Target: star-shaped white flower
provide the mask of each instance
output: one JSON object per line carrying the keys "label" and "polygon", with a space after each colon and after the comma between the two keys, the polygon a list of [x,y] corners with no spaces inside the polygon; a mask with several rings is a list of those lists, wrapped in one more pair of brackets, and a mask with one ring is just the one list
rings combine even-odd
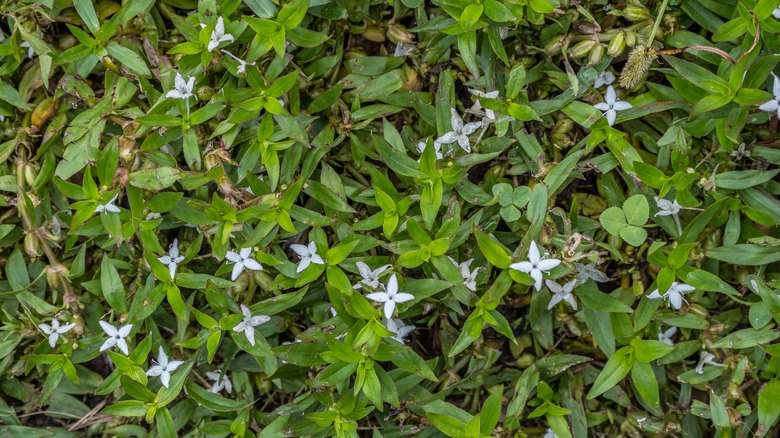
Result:
{"label": "star-shaped white flower", "polygon": [[214,382],[209,390],[211,392],[216,394],[217,393],[224,389],[228,393],[232,392],[233,387],[232,383],[228,377],[227,374],[223,375],[218,371],[207,371],[205,374],[208,379]]}
{"label": "star-shaped white flower", "polygon": [[546,280],[545,283],[550,291],[553,295],[547,309],[551,310],[554,306],[563,301],[567,302],[571,306],[573,310],[577,311],[577,303],[572,293],[573,289],[577,284],[576,278],[563,285],[551,280]]}
{"label": "star-shaped white flower", "polygon": [[384,319],[382,322],[383,326],[395,334],[391,338],[403,344],[405,343],[405,339],[408,334],[412,332],[416,327],[412,325],[405,325],[401,319],[395,318],[388,319]]}
{"label": "star-shaped white flower", "polygon": [[177,71],[175,78],[174,85],[174,89],[170,90],[166,95],[167,98],[180,99],[187,99],[194,96],[193,92],[195,83],[195,78],[191,77],[187,80],[179,73]]}
{"label": "star-shaped white flower", "polygon": [[115,346],[126,355],[129,355],[129,351],[127,342],[125,338],[130,334],[133,324],[128,324],[118,328],[102,320],[99,323],[104,331],[109,337],[102,345],[100,348],[100,352],[102,352],[112,348]]}
{"label": "star-shaped white flower", "polygon": [[472,272],[469,268],[471,264],[474,260],[473,258],[461,263],[459,263],[451,257],[448,256],[449,260],[457,267],[464,281],[463,283],[468,289],[472,291],[476,291],[476,282],[475,280],[478,273],[480,267],[475,268]]}
{"label": "star-shaped white flower", "polygon": [[673,337],[677,331],[677,327],[672,326],[665,331],[661,330],[659,325],[658,334],[658,340],[670,346],[674,346],[674,342]]}
{"label": "star-shaped white flower", "polygon": [[174,280],[178,265],[184,260],[184,256],[180,255],[178,247],[178,240],[176,237],[171,245],[170,245],[168,254],[157,258],[158,260],[169,268],[171,279]]}
{"label": "star-shaped white flower", "polygon": [[457,142],[462,149],[470,153],[471,151],[470,141],[468,136],[474,133],[482,126],[482,122],[471,122],[464,125],[462,120],[455,109],[451,108],[451,125],[452,131],[446,133],[438,139],[436,141],[443,144],[448,144]]}
{"label": "star-shaped white flower", "polygon": [[390,319],[395,311],[396,304],[410,301],[414,299],[414,296],[408,293],[398,292],[398,281],[395,273],[393,273],[389,280],[384,292],[378,292],[369,294],[365,297],[376,302],[384,303],[384,314],[386,319]]}
{"label": "star-shaped white flower", "polygon": [[495,122],[496,118],[495,113],[493,110],[482,107],[479,98],[496,99],[500,93],[496,90],[489,92],[483,92],[479,90],[468,89],[469,92],[477,97],[477,99],[469,111],[473,113],[480,113],[484,110],[485,117],[487,118],[489,122]]}
{"label": "star-shaped white flower", "polygon": [[[780,116],[780,79],[776,74],[772,73],[774,79],[773,84],[773,91],[774,99],[768,101],[759,106],[759,110],[770,112],[776,112],[779,118]],[[777,8],[773,14],[777,12],[779,16],[780,7]]]}
{"label": "star-shaped white flower", "polygon": [[250,309],[246,306],[242,304],[240,307],[244,316],[243,320],[236,325],[232,330],[238,333],[243,332],[252,346],[255,346],[255,327],[256,327],[270,321],[270,317],[265,315],[259,315],[253,316]]}
{"label": "star-shaped white flower", "polygon": [[561,264],[561,260],[544,258],[539,251],[536,242],[532,241],[529,248],[528,255],[528,261],[524,261],[511,264],[509,269],[514,269],[529,274],[535,281],[534,285],[537,291],[540,291],[542,287],[543,275]]}
{"label": "star-shaped white flower", "polygon": [[668,302],[670,306],[677,310],[681,308],[683,302],[687,302],[684,298],[684,294],[696,289],[683,283],[673,282],[668,291],[662,295],[660,294],[658,289],[656,289],[649,294],[647,298],[654,299],[658,299],[663,298]]}
{"label": "star-shaped white flower", "polygon": [[118,213],[122,210],[114,204],[118,197],[118,192],[105,204],[98,205],[95,211],[98,213],[109,212],[114,213]]}
{"label": "star-shaped white flower", "polygon": [[250,270],[261,271],[263,270],[262,265],[253,258],[251,258],[252,248],[250,247],[240,249],[238,253],[229,250],[226,254],[226,259],[234,264],[231,277],[231,281],[235,281],[245,268]]}
{"label": "star-shaped white flower", "polygon": [[42,323],[37,326],[48,336],[48,340],[51,347],[54,348],[60,336],[66,333],[72,329],[76,325],[75,323],[67,324],[63,326],[60,326],[60,322],[56,319],[51,322],[51,325]]}
{"label": "star-shaped white flower", "polygon": [[614,87],[609,85],[605,97],[605,101],[594,105],[595,108],[601,111],[606,115],[609,126],[613,125],[616,119],[617,111],[622,111],[633,107],[630,103],[618,99]]}
{"label": "star-shaped white flower", "polygon": [[380,267],[375,270],[371,270],[367,264],[359,260],[356,265],[362,278],[359,283],[353,285],[353,289],[360,289],[361,287],[360,282],[376,290],[380,285],[378,277],[393,265],[388,264]]}
{"label": "star-shaped white flower", "polygon": [[672,201],[664,199],[660,199],[656,196],[654,198],[656,202],[659,210],[654,216],[664,216],[675,215],[680,212],[681,208],[676,199]]}
{"label": "star-shaped white flower", "polygon": [[148,376],[160,376],[160,379],[163,386],[167,388],[169,385],[171,375],[177,368],[183,364],[183,361],[169,361],[168,357],[161,346],[159,348],[158,357],[156,362],[157,364],[149,368],[146,374]]}
{"label": "star-shaped white flower", "polygon": [[[442,145],[437,139],[433,144],[435,153],[437,160],[442,160],[443,158]],[[417,145],[417,149],[421,155],[423,154],[427,145],[427,143],[423,141],[419,141]],[[418,158],[418,162],[420,161]]]}
{"label": "star-shaped white flower", "polygon": [[721,367],[725,366],[724,364],[712,361],[715,359],[715,355],[706,351],[700,351],[700,359],[695,370],[697,374],[703,374],[703,369],[705,365],[709,364],[717,367]]}
{"label": "star-shaped white flower", "polygon": [[611,85],[615,81],[616,77],[611,71],[607,70],[599,74],[596,79],[594,83],[594,88],[599,88],[606,85]]}
{"label": "star-shaped white flower", "polygon": [[255,66],[256,62],[249,63],[239,58],[228,51],[223,49],[222,48],[221,52],[227,55],[239,63],[239,65],[237,68],[237,72],[238,74],[242,74],[246,72],[246,67],[249,65]]}
{"label": "star-shaped white flower", "polygon": [[290,248],[301,258],[296,271],[298,273],[303,271],[313,263],[321,265],[325,264],[324,260],[316,252],[317,250],[316,243],[312,241],[308,245],[296,244],[291,244]]}
{"label": "star-shaped white flower", "polygon": [[234,37],[230,34],[225,34],[225,29],[223,17],[219,17],[216,25],[211,34],[207,49],[210,52],[219,46],[221,42],[227,41],[232,42],[234,41]]}
{"label": "star-shaped white flower", "polygon": [[609,277],[601,271],[597,269],[597,265],[596,262],[592,262],[587,265],[575,262],[574,264],[576,269],[578,273],[577,282],[578,284],[582,284],[587,283],[588,279],[592,279],[596,282],[607,282],[609,279]]}

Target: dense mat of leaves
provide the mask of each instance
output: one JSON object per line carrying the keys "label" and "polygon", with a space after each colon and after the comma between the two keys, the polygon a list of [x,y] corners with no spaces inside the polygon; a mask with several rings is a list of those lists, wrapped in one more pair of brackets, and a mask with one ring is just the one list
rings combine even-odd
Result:
{"label": "dense mat of leaves", "polygon": [[0,50],[0,266],[0,436],[26,436],[449,437],[743,436],[775,434],[780,400],[780,204],[778,116],[780,112],[780,0],[681,0],[609,2],[598,0],[281,0],[43,0],[3,2]]}

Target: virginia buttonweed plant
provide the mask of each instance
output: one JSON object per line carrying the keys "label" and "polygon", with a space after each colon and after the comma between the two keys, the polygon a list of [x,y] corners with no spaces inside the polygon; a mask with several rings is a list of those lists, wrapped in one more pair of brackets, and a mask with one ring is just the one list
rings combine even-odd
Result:
{"label": "virginia buttonweed plant", "polygon": [[625,2],[550,0],[352,0],[44,0],[1,3],[0,48],[0,432],[4,436],[467,437],[776,436],[780,414],[780,203],[778,109],[780,94],[780,0],[632,0]]}

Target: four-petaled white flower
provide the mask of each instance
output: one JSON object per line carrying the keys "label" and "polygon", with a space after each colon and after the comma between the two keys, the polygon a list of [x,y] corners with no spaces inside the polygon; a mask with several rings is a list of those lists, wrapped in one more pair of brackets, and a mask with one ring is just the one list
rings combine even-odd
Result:
{"label": "four-petaled white flower", "polygon": [[588,279],[592,279],[596,282],[605,282],[609,280],[608,276],[599,270],[598,271],[596,262],[592,262],[587,265],[575,262],[574,264],[576,269],[578,273],[577,282],[578,284],[582,284],[587,283]]}
{"label": "four-petaled white flower", "polygon": [[246,306],[242,304],[240,307],[244,316],[243,320],[236,325],[232,330],[238,333],[243,332],[252,346],[255,346],[255,327],[256,327],[270,321],[270,317],[265,315],[259,315],[253,316],[250,309]]}
{"label": "four-petaled white flower", "polygon": [[[433,144],[435,153],[437,160],[442,160],[443,158],[442,145],[437,139]],[[427,145],[426,142],[421,141],[417,143],[417,148],[420,154],[423,154]],[[418,158],[418,162],[420,161]]]}
{"label": "four-petaled white flower", "polygon": [[60,326],[60,322],[56,319],[51,322],[51,325],[42,323],[37,326],[48,336],[48,340],[51,347],[54,348],[60,336],[66,333],[72,329],[76,325],[75,323],[67,324],[63,326]]}
{"label": "four-petaled white flower", "polygon": [[102,345],[100,348],[100,352],[102,352],[112,348],[115,346],[126,355],[129,355],[129,351],[127,342],[125,338],[130,334],[133,324],[128,324],[118,328],[102,320],[99,323],[104,331],[109,337]]}
{"label": "four-petaled white flower", "polygon": [[472,89],[468,89],[469,92],[478,98],[468,112],[481,114],[484,109],[485,116],[489,122],[495,122],[496,118],[495,113],[493,110],[482,107],[479,98],[493,99],[497,98],[499,94],[498,89],[490,92],[484,92],[477,90]]}
{"label": "four-petaled white flower", "polygon": [[362,278],[359,283],[353,285],[353,289],[360,289],[361,287],[360,282],[376,290],[380,285],[378,277],[393,265],[388,264],[380,267],[375,270],[371,270],[367,264],[359,260],[356,265]]}
{"label": "four-petaled white flower", "polygon": [[186,81],[181,74],[177,72],[175,78],[174,85],[174,89],[170,90],[166,95],[167,98],[182,99],[187,99],[194,96],[193,92],[195,83],[195,78],[191,77]]}
{"label": "four-petaled white flower", "polygon": [[687,293],[696,289],[683,283],[673,282],[667,292],[662,295],[660,294],[658,289],[656,289],[649,294],[647,298],[654,299],[664,298],[668,302],[670,306],[677,310],[681,308],[683,302],[687,302],[683,296],[686,292]]}
{"label": "four-petaled white flower", "polygon": [[606,116],[609,126],[613,125],[616,119],[617,111],[622,111],[633,107],[630,103],[618,99],[614,87],[609,85],[605,97],[605,101],[594,105],[595,108],[603,112]]}
{"label": "four-petaled white flower", "polygon": [[157,258],[158,260],[169,268],[171,279],[174,280],[178,265],[184,260],[184,256],[180,255],[178,247],[178,240],[176,237],[171,245],[170,245],[168,254]]}
{"label": "four-petaled white flower", "polygon": [[172,372],[182,365],[184,361],[169,361],[168,357],[160,345],[156,365],[150,367],[146,374],[148,376],[160,376],[161,383],[164,387],[168,388]]}
{"label": "four-petaled white flower", "polygon": [[472,291],[476,291],[476,282],[475,280],[478,273],[480,267],[475,268],[472,272],[469,268],[471,264],[474,260],[473,258],[461,263],[459,263],[451,257],[447,256],[450,260],[458,269],[464,281],[462,284]]}
{"label": "four-petaled white flower", "polygon": [[664,216],[675,215],[679,213],[681,209],[681,207],[675,198],[673,201],[671,201],[664,199],[660,199],[656,196],[654,198],[656,202],[659,210],[654,216]]}
{"label": "four-petaled white flower", "polygon": [[405,337],[415,329],[416,327],[412,325],[405,325],[401,319],[395,318],[391,318],[389,319],[384,319],[382,323],[384,327],[394,334],[391,338],[403,344],[405,343]]}
{"label": "four-petaled white flower", "polygon": [[524,261],[511,264],[510,268],[529,274],[535,281],[534,285],[537,291],[540,291],[542,287],[543,274],[553,269],[561,264],[561,260],[544,258],[539,251],[536,242],[532,241],[529,248],[528,255],[528,261]]}
{"label": "four-petaled white flower", "polygon": [[674,340],[671,338],[677,333],[677,327],[671,327],[665,331],[661,330],[659,325],[658,334],[658,340],[670,346],[674,346]]}
{"label": "four-petaled white flower", "polygon": [[225,34],[225,29],[223,17],[219,17],[210,37],[210,40],[206,49],[210,52],[219,46],[221,42],[227,41],[232,42],[234,41],[234,37],[230,34]]}
{"label": "four-petaled white flower", "polygon": [[606,85],[611,85],[615,81],[616,77],[611,71],[607,70],[599,74],[596,79],[594,83],[594,88],[599,88]]}
{"label": "four-petaled white flower", "polygon": [[577,303],[572,293],[573,289],[577,284],[576,278],[563,285],[551,280],[546,280],[545,283],[553,295],[547,309],[551,310],[554,306],[563,301],[567,302],[571,306],[573,310],[577,311]]}
{"label": "four-petaled white flower", "polygon": [[224,389],[228,393],[232,392],[233,387],[232,383],[226,374],[224,375],[218,371],[207,371],[205,374],[208,379],[214,382],[209,390],[211,392],[216,394],[217,393]]}
{"label": "four-petaled white flower", "polygon": [[414,296],[408,293],[398,292],[398,281],[395,273],[393,273],[389,280],[384,292],[378,292],[369,294],[365,297],[376,302],[384,303],[384,314],[386,319],[390,319],[394,312],[397,303],[402,303],[413,300]]}
{"label": "four-petaled white flower", "polygon": [[[780,79],[776,74],[772,73],[774,79],[773,86],[773,91],[774,99],[768,101],[759,106],[759,110],[770,112],[776,112],[779,118],[780,116]],[[774,12],[779,14],[780,7]]]}
{"label": "four-petaled white flower", "polygon": [[109,212],[114,213],[118,213],[122,210],[114,204],[118,197],[118,192],[105,204],[98,205],[95,211],[98,213]]}
{"label": "four-petaled white flower", "polygon": [[482,122],[471,122],[464,125],[462,120],[454,108],[451,108],[451,127],[452,131],[446,133],[436,140],[438,142],[444,144],[449,144],[457,142],[460,147],[467,152],[471,152],[470,140],[469,140],[468,136],[474,133],[482,126]]}
{"label": "four-petaled white flower", "polygon": [[263,270],[262,265],[253,258],[251,258],[252,248],[250,247],[240,249],[238,253],[229,250],[226,254],[226,259],[234,264],[231,277],[231,281],[235,281],[245,268],[250,270],[261,271]]}
{"label": "four-petaled white flower", "polygon": [[313,240],[308,245],[296,244],[291,244],[290,249],[294,251],[300,258],[300,260],[296,272],[299,273],[303,271],[313,263],[321,265],[325,264],[324,260],[316,253],[317,249],[316,244]]}
{"label": "four-petaled white flower", "polygon": [[695,370],[697,374],[703,374],[703,370],[704,366],[708,364],[718,367],[724,367],[725,365],[721,363],[715,362],[712,360],[715,359],[715,355],[706,351],[700,351],[700,359]]}
{"label": "four-petaled white flower", "polygon": [[249,65],[255,66],[256,62],[249,63],[239,58],[228,51],[223,49],[220,51],[238,62],[239,66],[237,68],[237,72],[238,74],[242,74],[246,72],[246,67]]}

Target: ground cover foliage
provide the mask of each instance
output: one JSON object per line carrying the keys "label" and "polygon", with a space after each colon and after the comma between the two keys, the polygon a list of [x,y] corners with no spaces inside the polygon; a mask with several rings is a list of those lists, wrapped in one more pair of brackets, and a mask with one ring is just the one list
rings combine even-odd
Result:
{"label": "ground cover foliage", "polygon": [[132,0],[2,1],[0,56],[0,266],[0,393],[0,434],[7,436],[261,436],[415,437],[773,436],[780,413],[780,322],[778,138],[780,0],[717,1],[419,0]]}

